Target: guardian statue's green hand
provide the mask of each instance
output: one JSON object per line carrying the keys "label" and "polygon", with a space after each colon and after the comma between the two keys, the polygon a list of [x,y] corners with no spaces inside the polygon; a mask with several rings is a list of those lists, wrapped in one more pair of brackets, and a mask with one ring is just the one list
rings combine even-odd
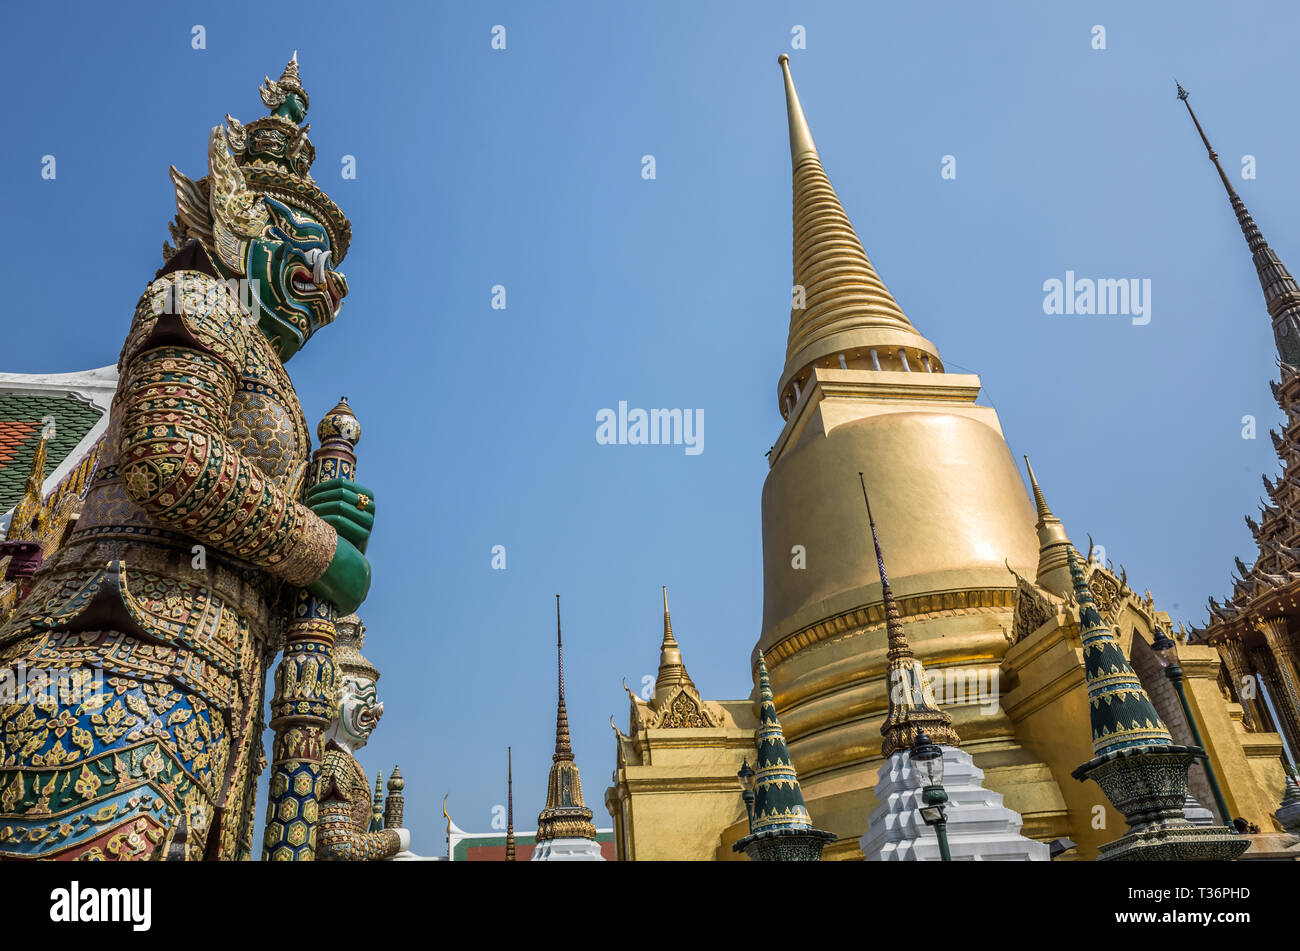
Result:
{"label": "guardian statue's green hand", "polygon": [[333,603],[340,615],[352,613],[365,599],[371,583],[371,567],[364,555],[374,523],[375,501],[372,491],[350,480],[335,478],[311,487],[304,500],[307,507],[337,531],[338,541],[334,557],[326,571],[308,587],[312,594]]}

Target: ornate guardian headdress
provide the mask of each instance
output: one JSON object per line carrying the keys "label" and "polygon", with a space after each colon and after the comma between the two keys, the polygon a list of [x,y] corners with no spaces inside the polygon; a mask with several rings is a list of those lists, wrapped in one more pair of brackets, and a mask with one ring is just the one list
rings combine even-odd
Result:
{"label": "ornate guardian headdress", "polygon": [[360,653],[364,645],[365,625],[355,613],[335,620],[336,636],[334,648],[334,663],[340,674],[369,679],[375,681],[379,680],[380,674],[373,664]]}
{"label": "ornate guardian headdress", "polygon": [[194,182],[172,167],[171,176],[176,188],[178,215],[169,229],[176,248],[164,244],[164,257],[169,259],[187,240],[198,239],[228,267],[239,272],[242,263],[236,258],[240,240],[258,237],[267,223],[266,208],[256,198],[263,195],[310,213],[328,232],[336,266],[346,255],[351,237],[351,224],[340,208],[312,179],[308,172],[317,152],[307,136],[311,125],[299,126],[308,111],[309,98],[300,80],[296,51],[277,82],[266,78],[259,92],[271,114],[244,125],[227,114],[227,128],[213,127],[209,147],[209,175]]}

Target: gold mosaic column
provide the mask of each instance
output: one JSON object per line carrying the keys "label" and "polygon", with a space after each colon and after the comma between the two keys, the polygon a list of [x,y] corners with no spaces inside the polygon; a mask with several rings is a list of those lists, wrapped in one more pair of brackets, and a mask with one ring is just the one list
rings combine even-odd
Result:
{"label": "gold mosaic column", "polygon": [[1292,726],[1292,745],[1293,751],[1300,742],[1300,661],[1289,637],[1286,619],[1282,617],[1255,620],[1255,628],[1263,633],[1277,671],[1277,689],[1273,699],[1283,716]]}
{"label": "gold mosaic column", "polygon": [[[1239,697],[1257,731],[1267,731],[1271,721],[1258,690],[1259,674],[1255,673],[1248,652],[1240,633],[1226,635],[1216,646],[1233,682],[1233,694]],[[1249,677],[1255,684],[1253,699],[1246,697],[1244,685]]]}
{"label": "gold mosaic column", "polygon": [[1268,647],[1259,646],[1250,651],[1255,670],[1263,677],[1276,712],[1275,724],[1286,740],[1287,746],[1294,751],[1300,741],[1300,717],[1284,696],[1285,688],[1275,655]]}

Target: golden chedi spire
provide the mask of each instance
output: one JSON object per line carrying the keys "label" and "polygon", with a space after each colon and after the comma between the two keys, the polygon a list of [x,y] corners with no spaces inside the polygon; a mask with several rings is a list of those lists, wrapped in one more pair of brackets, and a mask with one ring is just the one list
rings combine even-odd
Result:
{"label": "golden chedi spire", "polygon": [[667,598],[667,588],[663,585],[664,627],[658,672],[653,696],[649,704],[651,714],[646,726],[654,728],[706,728],[717,727],[720,721],[714,712],[709,709],[686,670],[679,646],[673,634]]}
{"label": "golden chedi spire", "polygon": [[941,370],[937,349],[916,331],[872,265],[825,172],[800,103],[788,65],[788,55],[778,57],[785,83],[793,176],[793,282],[794,286],[786,362],[777,395],[783,408],[788,396],[794,402],[796,383],[805,381],[812,365],[832,367],[853,366],[891,370]]}
{"label": "golden chedi spire", "polygon": [[655,694],[657,698],[665,698],[671,689],[678,686],[685,686],[694,691],[695,687],[684,665],[679,647],[673,635],[665,585],[663,589],[664,619],[664,630],[657,678],[655,684]]}
{"label": "golden chedi spire", "polygon": [[559,595],[556,594],[557,622],[558,694],[555,749],[552,766],[549,774],[546,806],[539,815],[537,841],[570,838],[596,839],[592,812],[583,802],[579,772],[573,754],[566,708]]}
{"label": "golden chedi spire", "polygon": [[1074,586],[1069,567],[1069,552],[1073,547],[1060,519],[1055,516],[1048,507],[1029,460],[1026,454],[1025,460],[1037,513],[1036,528],[1040,544],[1039,562],[1035,580],[1039,586],[1052,593],[1064,598],[1072,596]]}

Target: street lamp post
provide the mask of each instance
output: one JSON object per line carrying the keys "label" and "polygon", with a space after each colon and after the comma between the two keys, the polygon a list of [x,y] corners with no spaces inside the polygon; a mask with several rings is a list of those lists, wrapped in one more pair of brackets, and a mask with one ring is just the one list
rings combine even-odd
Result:
{"label": "street lamp post", "polygon": [[1191,734],[1193,745],[1201,749],[1201,757],[1213,796],[1223,821],[1230,828],[1235,828],[1222,793],[1217,777],[1205,747],[1185,693],[1183,672],[1178,661],[1177,644],[1165,631],[1157,630],[1157,635],[1151,646],[1167,677],[1173,684],[1178,697]]}
{"label": "street lamp post", "polygon": [[749,831],[752,835],[753,828],[755,797],[756,775],[746,758],[737,774],[738,779],[742,789],[742,798],[745,804],[747,812]]}
{"label": "street lamp post", "polygon": [[923,806],[919,810],[925,824],[935,827],[942,861],[952,861],[947,838],[945,804],[949,801],[942,784],[944,769],[943,750],[933,743],[927,734],[919,732],[909,753],[910,762],[916,770],[921,781]]}

